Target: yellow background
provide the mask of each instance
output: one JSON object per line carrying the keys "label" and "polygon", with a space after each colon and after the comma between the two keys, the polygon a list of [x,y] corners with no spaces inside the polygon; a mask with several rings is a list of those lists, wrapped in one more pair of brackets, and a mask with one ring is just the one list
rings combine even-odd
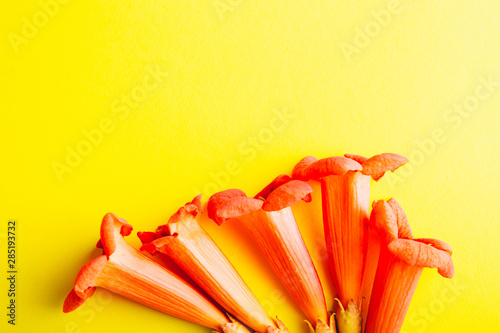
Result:
{"label": "yellow background", "polygon": [[[3,1],[0,7],[0,149],[1,185],[0,204],[2,272],[6,272],[6,231],[9,218],[17,220],[18,272],[17,326],[6,325],[7,279],[0,278],[1,330],[11,332],[210,332],[204,328],[178,320],[119,297],[99,292],[80,311],[63,315],[62,304],[80,267],[99,252],[94,247],[103,215],[109,210],[128,220],[136,230],[153,230],[200,190],[206,195],[215,189],[240,188],[253,195],[276,175],[289,172],[304,155],[323,157],[351,152],[368,156],[383,152],[394,152],[409,157],[412,164],[372,185],[372,199],[395,197],[406,211],[416,237],[434,237],[448,242],[454,249],[455,276],[451,281],[440,277],[435,270],[425,269],[402,330],[406,332],[498,332],[499,260],[498,178],[500,81],[500,9],[499,0],[469,1],[301,1],[264,3],[246,0],[160,1],[73,1],[50,7],[31,1]],[[203,215],[202,224],[225,251],[272,316],[278,315],[293,332],[305,332],[302,316],[248,236],[233,223],[218,227]],[[315,202],[294,207],[299,223],[323,279],[331,308],[332,302],[323,249],[318,186],[313,184]],[[57,177],[53,163],[67,164],[68,149],[79,149],[87,154]],[[90,148],[84,132],[99,129],[101,125],[114,127]],[[121,100],[135,94],[141,100],[128,106]],[[451,107],[458,103],[474,110],[460,113]],[[480,86],[484,80],[496,81],[496,86]],[[162,74],[155,81],[149,71]],[[129,237],[131,244],[139,245],[135,236]],[[145,80],[153,86],[143,91]],[[228,162],[233,175],[226,175]]]}

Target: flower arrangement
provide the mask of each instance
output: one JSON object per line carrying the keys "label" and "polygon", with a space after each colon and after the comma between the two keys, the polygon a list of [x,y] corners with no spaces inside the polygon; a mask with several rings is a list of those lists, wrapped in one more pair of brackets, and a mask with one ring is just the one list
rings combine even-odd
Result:
{"label": "flower arrangement", "polygon": [[[307,330],[311,333],[391,333],[400,331],[423,267],[436,268],[442,277],[451,278],[455,275],[450,245],[438,240],[425,238],[414,238],[407,218],[400,204],[395,199],[374,201],[370,210],[370,179],[377,181],[388,171],[394,171],[409,161],[400,155],[386,153],[367,158],[357,155],[336,156],[322,159],[308,156],[297,163],[291,175],[280,175],[253,197],[248,197],[242,190],[230,189],[216,193],[209,198],[207,206],[208,217],[219,225],[226,223],[240,223],[262,251],[270,266],[292,298],[303,312]],[[81,306],[92,295],[97,287],[104,288],[167,314],[225,333],[247,332],[272,333],[290,332],[279,319],[270,317],[246,283],[223,252],[197,221],[197,215],[203,213],[201,194],[183,206],[156,230],[137,233],[143,245],[138,250],[128,244],[124,237],[131,234],[132,226],[112,213],[106,214],[102,221],[97,246],[103,250],[103,254],[92,260],[79,271],[73,288],[64,301],[63,312],[70,312]],[[322,284],[296,221],[291,207],[299,201],[310,202],[312,189],[307,181],[317,181],[321,183],[322,212],[329,267],[337,296],[335,305],[326,303]],[[152,259],[151,255],[169,256],[182,269],[184,276]]]}

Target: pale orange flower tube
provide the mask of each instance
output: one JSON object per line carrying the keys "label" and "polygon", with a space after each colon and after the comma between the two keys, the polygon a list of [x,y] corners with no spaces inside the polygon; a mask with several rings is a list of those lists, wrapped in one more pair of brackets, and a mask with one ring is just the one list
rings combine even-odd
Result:
{"label": "pale orange flower tube", "polygon": [[312,332],[335,332],[335,322],[328,314],[322,286],[310,255],[299,230],[291,209],[292,205],[301,200],[310,201],[310,193],[312,189],[305,182],[294,180],[285,175],[280,175],[253,198],[247,197],[243,191],[233,189],[220,192],[213,195],[210,199],[208,205],[208,213],[210,218],[220,225],[226,220],[234,218],[241,222],[252,235],[275,272],[289,293],[305,314],[310,322],[309,327]]}
{"label": "pale orange flower tube", "polygon": [[167,224],[158,227],[156,232],[141,232],[137,234],[144,244],[140,249],[153,254],[160,252],[168,256],[176,262],[207,294],[239,320],[258,332],[288,332],[281,322],[272,320],[231,263],[218,246],[198,223],[195,218],[202,209],[199,195],[191,202],[180,208],[169,220]]}
{"label": "pale orange flower tube", "polygon": [[449,245],[441,241],[433,239],[412,239],[412,233],[404,212],[395,200],[391,198],[388,202],[381,201],[375,202],[369,222],[380,235],[381,243],[380,254],[366,326],[365,333],[396,333],[400,331],[420,276],[424,267],[437,268],[440,275],[447,278],[452,278],[454,274],[454,267],[451,257],[452,251]]}
{"label": "pale orange flower tube", "polygon": [[[368,252],[369,243],[369,231],[368,226],[370,194],[370,179],[379,180],[386,171],[394,170],[409,161],[405,158],[395,154],[380,154],[369,159],[356,155],[335,156],[319,160],[312,156],[307,156],[296,165],[292,173],[293,179],[308,180],[317,180],[321,182],[323,221],[329,264],[333,279],[339,298],[339,304],[336,316],[340,333],[359,333],[362,329],[362,317],[366,316],[375,268],[367,265],[367,259],[369,255],[370,263],[379,261],[376,252]],[[361,301],[366,305],[361,309]]]}
{"label": "pale orange flower tube", "polygon": [[71,312],[83,304],[87,298],[93,295],[96,287],[101,287],[155,309],[185,320],[227,333],[250,333],[247,329],[239,323],[227,317],[210,301],[182,279],[132,247],[123,238],[131,233],[132,227],[114,214],[109,213],[103,219],[101,226],[101,237],[98,245],[102,247],[105,254],[94,259],[85,265],[78,274],[73,288],[64,302],[63,312]]}

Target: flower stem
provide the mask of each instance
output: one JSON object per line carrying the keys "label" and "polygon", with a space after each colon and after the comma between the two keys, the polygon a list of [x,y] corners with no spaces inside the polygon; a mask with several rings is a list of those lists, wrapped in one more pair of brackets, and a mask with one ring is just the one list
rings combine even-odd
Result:
{"label": "flower stem", "polygon": [[362,321],[361,314],[359,310],[359,306],[352,300],[350,300],[347,306],[347,309],[344,309],[339,299],[335,299],[338,304],[336,315],[337,322],[340,333],[361,333],[362,325]]}

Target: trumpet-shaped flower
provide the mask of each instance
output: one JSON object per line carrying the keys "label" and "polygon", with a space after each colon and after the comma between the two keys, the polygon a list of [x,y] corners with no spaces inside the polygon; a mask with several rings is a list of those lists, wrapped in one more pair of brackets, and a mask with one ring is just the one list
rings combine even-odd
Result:
{"label": "trumpet-shaped flower", "polygon": [[208,205],[208,213],[210,218],[220,225],[226,220],[234,218],[244,225],[251,234],[275,272],[289,293],[305,314],[310,322],[309,326],[312,331],[314,326],[317,332],[335,332],[335,324],[328,315],[323,290],[318,275],[300,232],[291,209],[292,205],[301,200],[311,201],[310,193],[312,190],[307,183],[297,180],[293,180],[285,175],[280,175],[253,198],[247,197],[243,191],[234,189],[224,191],[214,194],[210,199]]}
{"label": "trumpet-shaped flower", "polygon": [[103,248],[104,254],[92,260],[83,267],[78,274],[73,288],[64,302],[63,311],[68,312],[73,311],[84,303],[87,298],[91,297],[98,286],[158,310],[185,320],[228,333],[250,333],[245,327],[231,318],[227,317],[210,301],[182,279],[135,249],[126,242],[123,237],[131,233],[132,227],[114,214],[110,213],[104,216],[101,226],[101,236],[98,246]]}
{"label": "trumpet-shaped flower", "polygon": [[180,208],[169,220],[167,224],[158,227],[156,232],[137,233],[144,244],[140,249],[153,254],[158,252],[166,255],[173,259],[193,280],[219,304],[241,321],[258,332],[266,332],[276,329],[280,332],[287,331],[282,328],[269,317],[262,306],[239,274],[221,250],[202,227],[198,223],[195,218],[202,209],[199,195],[191,202]]}
{"label": "trumpet-shaped flower", "polygon": [[433,239],[413,239],[412,232],[402,208],[393,198],[392,199],[386,202],[382,200],[374,203],[370,219],[370,223],[374,230],[380,234],[380,254],[366,326],[365,333],[395,333],[400,331],[407,311],[422,271],[424,267],[437,268],[440,275],[447,278],[454,277],[454,267],[451,257],[452,251],[449,245],[441,241]]}
{"label": "trumpet-shaped flower", "polygon": [[[370,194],[370,179],[378,180],[389,170],[393,171],[409,160],[397,154],[380,154],[368,159],[358,155],[335,156],[319,160],[312,156],[307,156],[298,163],[293,170],[292,175],[293,179],[308,180],[318,180],[321,184],[323,221],[329,264],[333,279],[340,301],[336,316],[340,333],[361,332],[362,326],[362,318],[366,313],[371,291],[371,282],[375,271],[371,266],[365,272],[367,257],[372,261],[376,260],[368,250],[369,231],[368,227]],[[364,298],[365,305],[362,310],[360,304]]]}

